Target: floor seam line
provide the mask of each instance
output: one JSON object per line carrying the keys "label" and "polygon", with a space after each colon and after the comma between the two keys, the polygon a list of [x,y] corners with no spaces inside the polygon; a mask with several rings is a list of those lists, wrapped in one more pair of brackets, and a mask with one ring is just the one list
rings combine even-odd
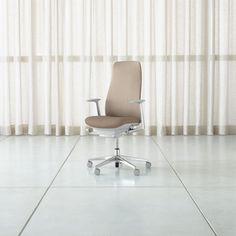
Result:
{"label": "floor seam line", "polygon": [[152,141],[153,141],[160,151],[162,155],[168,164],[175,174],[176,176],[179,180],[183,186],[185,190],[196,207],[208,225],[214,234],[216,236],[218,236],[218,234],[217,234],[215,229],[213,227],[210,222],[203,213],[203,212],[200,207],[194,199],[193,197],[183,182],[178,173],[175,169],[171,164],[166,156],[163,151],[159,144],[153,139],[153,138],[152,136]]}
{"label": "floor seam line", "polygon": [[25,229],[28,224],[37,210],[42,201],[48,192],[54,182],[56,178],[60,172],[64,165],[67,161],[69,158],[71,154],[74,150],[80,139],[80,135],[76,140],[69,153],[66,157],[64,161],[62,163],[52,180],[49,185],[46,189],[36,206],[30,215],[20,231],[18,235],[19,236],[21,236]]}

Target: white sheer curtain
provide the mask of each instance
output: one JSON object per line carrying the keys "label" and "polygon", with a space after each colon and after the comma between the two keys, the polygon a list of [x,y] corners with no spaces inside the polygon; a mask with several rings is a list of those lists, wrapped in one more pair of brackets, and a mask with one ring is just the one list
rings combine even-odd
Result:
{"label": "white sheer curtain", "polygon": [[95,107],[84,102],[87,98],[98,97],[103,99],[101,106],[103,107],[111,75],[112,62],[119,60],[141,60],[143,71],[143,96],[146,100],[145,108],[146,134],[185,134],[236,134],[236,0],[231,0],[0,0],[0,134],[57,134],[86,134],[84,119],[87,115],[95,114]]}

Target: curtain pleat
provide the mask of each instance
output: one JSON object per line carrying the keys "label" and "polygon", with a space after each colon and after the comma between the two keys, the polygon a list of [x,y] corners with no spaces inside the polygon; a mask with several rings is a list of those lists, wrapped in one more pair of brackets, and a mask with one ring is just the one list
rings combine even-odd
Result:
{"label": "curtain pleat", "polygon": [[[195,63],[195,86],[196,90],[195,101],[195,123],[194,121],[195,127],[195,135],[197,135],[201,134],[201,125],[203,113],[203,109],[202,108],[204,105],[201,100],[203,95],[202,78],[204,69],[203,64],[203,62],[201,61],[196,60]],[[202,11],[204,4],[202,1],[196,1],[196,12],[195,16],[196,16],[195,24],[196,30],[195,29],[196,36],[195,47],[196,55],[202,55],[203,53],[203,37],[202,28],[205,21],[203,18],[204,15]],[[190,28],[189,30],[189,36],[190,34]],[[188,28],[191,25],[189,24]],[[188,95],[189,97],[189,92]]]}
{"label": "curtain pleat", "polygon": [[[222,135],[227,133],[226,129],[227,123],[227,107],[228,99],[227,94],[228,88],[228,61],[223,61],[219,60],[219,72],[218,70],[219,76],[219,102],[218,106],[219,114],[219,131]],[[229,18],[229,0],[223,0],[225,1],[220,0],[219,3],[219,28],[218,32],[219,36],[219,55],[228,55],[229,53],[228,49],[229,43],[229,23],[230,25]]]}
{"label": "curtain pleat", "polygon": [[60,97],[61,93],[60,74],[59,67],[60,67],[59,62],[59,12],[59,7],[58,0],[55,0],[54,11],[54,19],[55,31],[54,35],[55,55],[55,76],[54,74],[55,80],[55,88],[54,92],[55,94],[54,99],[55,113],[55,133],[56,135],[60,135],[62,134],[61,127],[61,101]]}
{"label": "curtain pleat", "polygon": [[44,1],[44,32],[43,49],[44,47],[43,54],[43,71],[44,89],[44,98],[41,99],[44,100],[44,132],[47,136],[51,134],[51,78],[52,74],[51,61],[51,1],[45,0]]}
{"label": "curtain pleat", "polygon": [[[155,86],[156,84],[155,91],[156,91],[155,96],[156,118],[157,131],[157,135],[161,136],[166,134],[166,108],[165,104],[167,100],[166,94],[167,85],[166,81],[167,77],[167,64],[166,60],[156,60],[155,65]],[[155,34],[155,51],[154,55],[158,56],[159,55],[167,55],[167,1],[155,2],[154,0],[154,7],[153,14],[154,18]],[[159,20],[160,24],[155,24],[157,23]]]}
{"label": "curtain pleat", "polygon": [[21,64],[21,15],[21,11],[20,6],[21,8],[20,0],[17,0],[15,4],[14,15],[15,13],[14,22],[14,29],[15,35],[14,51],[15,53],[13,57],[14,72],[15,86],[15,131],[16,135],[21,133],[23,132],[22,125],[22,85]]}
{"label": "curtain pleat", "polygon": [[69,1],[65,1],[65,13],[64,18],[65,16],[64,29],[64,46],[63,44],[64,52],[63,51],[64,58],[64,62],[63,60],[64,68],[64,77],[63,75],[64,83],[64,92],[65,92],[64,96],[65,96],[64,104],[65,112],[64,110],[65,118],[65,122],[64,120],[65,126],[65,133],[66,135],[70,134],[70,127],[72,127],[72,110],[73,102],[72,98],[73,94],[72,86],[73,74],[73,62],[70,61],[69,58],[72,54],[72,33],[73,35],[72,28],[72,16],[73,18],[72,11],[72,7],[71,0],[67,0]]}
{"label": "curtain pleat", "polygon": [[32,135],[36,134],[37,132],[35,129],[35,102],[34,104],[35,98],[35,79],[34,79],[36,75],[35,72],[35,62],[34,57],[35,51],[34,26],[33,28],[34,22],[34,9],[31,1],[27,1],[29,2],[28,9],[28,18],[27,22],[28,26],[28,36],[29,48],[28,46],[29,54],[29,64],[28,69],[29,77],[28,82],[29,80],[28,87],[29,85],[28,92],[29,99],[28,110],[28,133]]}
{"label": "curtain pleat", "polygon": [[215,0],[209,0],[207,5],[208,27],[206,31],[208,40],[207,43],[207,48],[208,52],[207,57],[207,105],[207,134],[211,135],[214,133],[213,126],[213,122],[214,102],[214,86],[215,66],[215,15]]}
{"label": "curtain pleat", "polygon": [[185,46],[184,50],[186,57],[185,55],[184,68],[184,92],[183,111],[183,134],[186,135],[188,134],[189,114],[189,88],[190,68],[190,62],[187,57],[187,55],[190,55],[190,11],[190,7],[191,1],[186,1],[185,4],[185,19],[184,32],[185,30],[184,38],[184,42]]}
{"label": "curtain pleat", "polygon": [[86,99],[96,97],[101,98],[101,112],[105,114],[105,101],[112,73],[112,65],[115,61],[136,60],[141,62],[143,74],[142,96],[146,101],[144,106],[145,128],[143,135],[193,135],[236,134],[236,107],[234,102],[236,98],[236,4],[234,0],[73,0],[0,0],[0,135],[23,134],[68,135],[79,134],[84,135],[89,132],[83,120],[88,116],[97,114],[94,104],[87,104]]}
{"label": "curtain pleat", "polygon": [[[10,97],[10,86],[8,78],[9,78],[9,64],[6,59],[4,60],[3,58],[2,63],[2,74],[3,72],[2,79],[2,90],[1,88],[2,100],[1,98],[2,109],[1,114],[3,114],[1,118],[4,127],[3,130],[7,135],[10,134],[10,103],[9,105]],[[2,2],[2,8],[0,7],[2,9],[6,9],[1,12],[3,20],[4,23],[0,34],[6,37],[1,37],[3,41],[2,43],[3,47],[3,55],[7,56],[9,53],[9,42],[8,44],[9,38],[8,32],[7,30],[9,26],[8,17],[8,4],[7,0],[6,0]]]}
{"label": "curtain pleat", "polygon": [[170,7],[171,25],[171,60],[172,58],[171,65],[171,92],[170,90],[171,98],[171,135],[176,135],[177,133],[177,118],[178,120],[177,113],[177,61],[175,60],[177,53],[177,22],[178,20],[176,14],[176,1],[178,0],[172,0],[171,3]]}

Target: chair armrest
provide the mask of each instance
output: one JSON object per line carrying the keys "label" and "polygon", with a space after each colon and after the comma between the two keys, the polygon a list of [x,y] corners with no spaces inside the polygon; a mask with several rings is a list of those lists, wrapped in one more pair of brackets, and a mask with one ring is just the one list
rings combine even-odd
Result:
{"label": "chair armrest", "polygon": [[144,99],[140,99],[138,100],[130,100],[129,103],[135,103],[140,104],[146,101]]}
{"label": "chair armrest", "polygon": [[87,99],[87,102],[95,102],[97,110],[97,115],[100,116],[101,116],[99,104],[99,101],[102,99],[98,98],[95,98],[91,99]]}
{"label": "chair armrest", "polygon": [[134,104],[139,104],[141,116],[141,126],[143,130],[145,127],[144,115],[143,108],[143,104],[141,104],[145,102],[145,100],[144,99],[140,99],[138,100],[130,100],[129,103]]}
{"label": "chair armrest", "polygon": [[87,102],[97,102],[101,100],[100,98],[94,98],[90,99],[87,99]]}

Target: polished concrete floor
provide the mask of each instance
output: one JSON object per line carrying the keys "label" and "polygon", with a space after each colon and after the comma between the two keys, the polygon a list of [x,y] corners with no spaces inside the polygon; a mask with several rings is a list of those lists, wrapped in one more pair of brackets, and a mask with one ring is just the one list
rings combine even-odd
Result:
{"label": "polished concrete floor", "polygon": [[193,235],[198,236],[213,235],[232,236],[236,234],[236,136],[178,136],[154,137],[134,136],[122,137],[120,141],[121,152],[125,154],[149,159],[154,167],[149,171],[139,164],[141,171],[141,176],[134,176],[132,171],[125,167],[116,170],[113,165],[102,168],[100,176],[96,176],[85,166],[88,158],[113,154],[114,140],[96,137],[80,137],[76,136],[66,137],[33,136],[5,137],[0,137],[0,235],[7,236],[23,235],[62,236],[114,236],[119,235],[126,236],[189,236]]}

